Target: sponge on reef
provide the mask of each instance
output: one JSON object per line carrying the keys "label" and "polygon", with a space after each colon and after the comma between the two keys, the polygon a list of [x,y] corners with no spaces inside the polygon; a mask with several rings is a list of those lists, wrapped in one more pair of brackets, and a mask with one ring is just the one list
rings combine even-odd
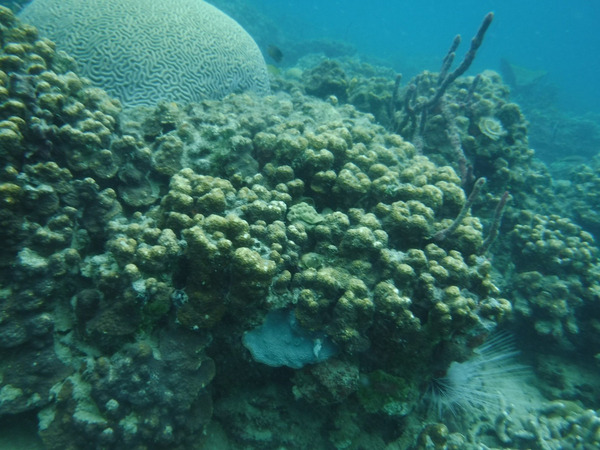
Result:
{"label": "sponge on reef", "polygon": [[272,310],[266,317],[265,322],[259,327],[244,334],[243,341],[244,346],[249,350],[255,360],[273,367],[287,366],[296,369],[302,368],[305,364],[311,364],[325,361],[337,353],[338,349],[326,334],[322,332],[311,332],[301,327],[298,323],[292,310]]}
{"label": "sponge on reef", "polygon": [[67,52],[78,61],[80,73],[129,106],[156,104],[158,100],[185,102],[207,99],[219,99],[231,93],[251,90],[263,94],[269,92],[269,77],[262,54],[251,36],[234,20],[213,6],[201,0],[102,0],[90,1],[68,0],[33,0],[20,14],[20,19],[37,27],[42,35],[56,42],[59,49]]}

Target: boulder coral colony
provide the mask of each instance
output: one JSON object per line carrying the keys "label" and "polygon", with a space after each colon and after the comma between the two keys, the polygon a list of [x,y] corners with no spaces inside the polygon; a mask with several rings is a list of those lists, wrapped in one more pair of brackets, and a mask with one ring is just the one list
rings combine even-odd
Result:
{"label": "boulder coral colony", "polygon": [[[125,108],[98,85],[76,74],[76,62],[31,26],[19,22],[7,8],[0,8],[2,51],[0,58],[0,220],[3,248],[0,254],[0,416],[37,417],[38,432],[46,448],[463,448],[489,446],[520,448],[594,447],[600,443],[600,420],[594,410],[600,400],[599,382],[578,383],[569,373],[568,351],[576,351],[592,362],[599,340],[600,268],[595,240],[570,217],[560,217],[550,176],[528,147],[526,121],[497,74],[487,71],[475,77],[453,77],[448,63],[439,74],[424,72],[403,88],[392,79],[363,75],[346,61],[328,61],[306,70],[303,78],[280,75],[272,79],[273,93],[242,93],[191,103],[164,101],[149,107]],[[463,361],[496,326],[517,327],[517,339],[549,346],[533,362],[545,399],[523,413],[504,403],[475,417],[447,418],[428,413],[421,400],[429,382],[444,373],[452,361]],[[316,363],[292,370],[260,364],[244,346],[244,334],[267,324],[269,317],[292,317],[293,334],[312,339]],[[485,241],[498,224],[503,208],[505,213],[497,242]],[[439,79],[452,78],[434,103]],[[597,186],[598,170],[581,175]],[[346,80],[351,71],[360,82]],[[584,379],[586,365],[576,367]]]}

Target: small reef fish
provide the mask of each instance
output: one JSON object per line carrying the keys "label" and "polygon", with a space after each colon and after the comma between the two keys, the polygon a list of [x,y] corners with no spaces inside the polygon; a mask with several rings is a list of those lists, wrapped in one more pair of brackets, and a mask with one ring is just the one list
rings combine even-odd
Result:
{"label": "small reef fish", "polygon": [[277,46],[273,45],[269,45],[267,48],[267,52],[270,57],[277,63],[280,63],[284,57],[283,53]]}

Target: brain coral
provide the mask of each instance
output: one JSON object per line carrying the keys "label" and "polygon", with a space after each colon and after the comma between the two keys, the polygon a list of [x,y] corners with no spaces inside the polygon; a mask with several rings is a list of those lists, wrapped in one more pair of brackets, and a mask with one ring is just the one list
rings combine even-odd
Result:
{"label": "brain coral", "polygon": [[159,100],[189,102],[208,98],[219,99],[230,93],[248,90],[264,93],[269,92],[269,82],[265,62],[255,42],[238,23],[211,5],[201,0],[98,0],[81,2],[77,0],[35,0],[20,13],[21,19],[38,27],[41,33],[54,41],[77,60],[82,74],[128,105],[153,105]]}

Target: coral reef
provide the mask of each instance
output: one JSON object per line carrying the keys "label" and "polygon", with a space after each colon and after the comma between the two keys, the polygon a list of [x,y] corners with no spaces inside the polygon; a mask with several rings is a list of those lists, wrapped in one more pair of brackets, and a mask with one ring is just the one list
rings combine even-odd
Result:
{"label": "coral reef", "polygon": [[76,283],[83,254],[103,239],[105,223],[122,210],[113,189],[99,186],[93,178],[103,172],[95,164],[99,155],[111,155],[110,146],[120,106],[104,93],[69,71],[73,61],[55,52],[54,44],[47,40],[38,38],[35,28],[25,25],[17,26],[14,16],[3,7],[0,12],[3,41],[1,60],[2,100],[0,107],[3,140],[0,156],[2,168],[0,187],[2,202],[0,233],[4,244],[1,256],[0,344],[2,349],[2,385],[11,394],[2,405],[2,414],[39,409],[50,402],[50,388],[72,372],[73,368],[56,354],[52,338],[59,328],[60,317],[77,289]]}
{"label": "coral reef", "polygon": [[598,430],[600,426],[598,412],[590,409],[586,410],[575,402],[557,400],[542,404],[529,410],[516,409],[510,406],[494,417],[490,417],[486,420],[474,423],[464,434],[449,431],[448,427],[442,423],[434,423],[423,426],[414,449],[429,449],[458,448],[472,450],[484,448],[596,448],[600,442]]}
{"label": "coral reef", "polygon": [[600,203],[600,154],[596,154],[591,160],[585,164],[577,164],[571,167],[569,171],[566,175],[567,180],[557,186],[557,193],[561,205],[565,207],[573,219],[587,231],[594,235],[596,239],[600,238],[600,212],[596,206]]}
{"label": "coral reef", "polygon": [[[171,337],[153,338],[144,343],[130,344],[134,335],[149,329],[170,310],[174,288],[159,276],[168,256],[181,249],[168,231],[155,235],[146,227],[147,221],[139,214],[128,223],[123,214],[125,207],[149,205],[148,201],[131,201],[139,181],[130,175],[135,161],[148,161],[149,152],[130,137],[118,134],[120,103],[69,70],[74,66],[73,60],[56,51],[53,43],[38,36],[34,27],[18,24],[8,9],[0,8],[3,41],[0,77],[3,92],[0,113],[2,135],[0,187],[3,248],[1,254],[0,347],[1,415],[39,411],[41,435],[47,448],[84,447],[90,443],[113,448],[125,439],[133,448],[144,440],[160,442],[166,449],[199,436],[211,415],[210,398],[204,389],[214,374],[211,360],[203,354],[207,340],[195,344],[178,329]],[[142,269],[159,275],[142,279],[135,264],[122,271],[117,263],[131,253]],[[191,425],[178,415],[193,412],[204,419]],[[154,419],[168,409],[175,419],[170,423]],[[172,399],[159,399],[165,386],[171,386]],[[144,392],[148,378],[155,378],[153,392]],[[143,235],[148,244],[139,248],[134,239]],[[174,379],[169,371],[176,366],[182,378]],[[120,232],[118,239],[108,240],[108,235]],[[124,391],[126,383],[138,383]],[[147,408],[149,402],[163,406]],[[105,246],[115,251],[103,254]],[[186,350],[173,348],[185,344]]]}
{"label": "coral reef", "polygon": [[317,66],[303,73],[303,82],[307,93],[325,99],[332,95],[336,97],[340,100],[345,101],[347,97],[347,82],[345,74],[340,64],[334,60],[326,60]]}
{"label": "coral reef", "polygon": [[[337,110],[334,106],[299,96],[293,97],[280,94],[259,102],[249,96],[234,97],[224,102],[208,102],[175,112],[172,132],[157,140],[152,139],[154,123],[147,120],[125,129],[148,141],[144,144],[160,149],[164,138],[177,140],[179,150],[168,158],[172,166],[188,166],[172,176],[168,193],[162,199],[154,227],[173,229],[177,239],[185,241],[185,267],[174,276],[185,280],[186,301],[177,307],[177,318],[186,327],[214,327],[225,315],[241,309],[255,315],[261,308],[295,306],[295,315],[306,330],[325,330],[337,344],[352,352],[364,350],[373,339],[383,345],[390,338],[372,339],[368,330],[375,315],[381,314],[381,325],[395,329],[398,325],[387,323],[385,307],[423,335],[440,332],[431,321],[444,320],[452,328],[451,323],[477,325],[478,304],[496,304],[487,297],[493,290],[487,263],[475,255],[483,240],[478,220],[468,216],[452,238],[441,247],[429,241],[461,207],[465,200],[458,178],[449,167],[440,168],[414,153],[413,147],[397,136],[386,134],[368,118],[347,107]],[[136,263],[133,255],[118,262],[123,267]],[[436,304],[439,320],[427,313]],[[506,305],[495,312],[501,317],[506,311]],[[298,108],[313,110],[312,118]],[[257,175],[243,174],[253,166]],[[387,292],[395,292],[396,307]],[[211,176],[196,173],[210,171]],[[314,207],[304,201],[308,197]]]}
{"label": "coral reef", "polygon": [[[317,61],[312,67],[293,67],[273,83],[282,90],[266,96],[247,93],[183,104],[170,94],[155,105],[121,110],[121,104],[74,72],[75,62],[30,26],[18,23],[8,9],[0,8],[3,43],[0,63],[0,231],[4,244],[0,254],[0,416],[38,416],[39,434],[47,448],[423,448],[553,448],[598,445],[598,387],[589,375],[573,376],[561,350],[575,350],[591,366],[598,357],[599,263],[595,239],[570,219],[548,212],[556,209],[551,177],[528,147],[526,120],[496,73],[461,78],[492,18],[488,16],[464,62],[453,73],[448,55],[439,74],[421,73],[404,89],[394,74],[354,61]],[[503,340],[484,343],[495,327],[517,325],[517,343],[551,344],[530,359],[542,397],[519,373],[513,349]],[[422,403],[426,391],[437,379],[443,391],[440,403],[457,414],[435,414]],[[593,205],[594,172],[581,170],[578,212]]]}
{"label": "coral reef", "polygon": [[515,309],[521,318],[529,322],[536,331],[566,348],[575,348],[584,353],[595,352],[595,346],[590,344],[599,342],[597,318],[599,313],[597,304],[600,297],[600,263],[597,247],[592,236],[568,219],[557,215],[547,216],[522,212],[519,223],[511,233],[514,266],[515,270],[511,292],[514,299]]}
{"label": "coral reef", "polygon": [[[161,105],[144,120],[125,124],[124,129],[145,141],[143,145],[158,149],[169,136],[178,143],[169,164],[185,168],[171,175],[169,187],[157,208],[152,208],[145,228],[157,230],[139,238],[143,241],[170,228],[183,251],[177,263],[168,263],[160,269],[172,273],[175,286],[183,291],[174,303],[178,323],[192,330],[209,329],[216,339],[214,351],[229,358],[215,360],[234,374],[246,369],[251,358],[240,346],[242,333],[262,324],[268,311],[290,307],[302,329],[327,334],[340,349],[339,357],[301,371],[295,379],[295,396],[319,404],[341,404],[357,390],[362,364],[368,365],[374,386],[383,386],[387,376],[406,388],[393,405],[367,403],[369,413],[403,417],[416,407],[420,374],[428,372],[429,356],[439,344],[457,333],[476,335],[510,315],[511,305],[499,295],[491,276],[491,264],[477,254],[484,240],[479,219],[466,214],[452,238],[440,243],[431,242],[433,234],[447,228],[466,202],[459,178],[450,167],[439,167],[415,153],[413,146],[373,123],[373,119],[349,106],[339,107],[298,94],[277,94],[260,101],[248,95],[173,109],[169,125],[155,123],[165,105]],[[229,415],[216,414],[223,426],[243,442],[254,442]],[[137,266],[142,278],[159,275],[137,264],[133,248],[118,259],[119,267]],[[228,377],[217,377],[217,389],[226,389]],[[166,127],[167,133],[156,139],[156,128]],[[269,377],[268,369],[253,368]],[[349,429],[335,438],[342,440]],[[273,434],[267,442],[278,442]]]}
{"label": "coral reef", "polygon": [[[109,448],[138,445],[142,442],[151,442],[155,448],[172,448],[175,444],[187,449],[201,438],[203,428],[211,418],[212,410],[211,397],[205,388],[214,376],[215,368],[211,358],[197,358],[209,341],[200,335],[187,333],[180,329],[161,331],[157,342],[142,339],[124,346],[110,357],[101,356],[87,359],[81,373],[72,374],[53,388],[53,402],[39,413],[40,421],[40,434],[49,448],[71,448],[87,446],[91,439],[99,445]],[[187,420],[192,415],[196,420]]]}
{"label": "coral reef", "polygon": [[[451,164],[457,171],[465,184],[472,183],[472,176],[485,177],[488,181],[488,189],[493,192],[508,190],[518,196],[518,201],[522,202],[540,182],[532,182],[528,169],[532,163],[533,151],[528,147],[526,122],[518,106],[510,102],[508,89],[495,72],[486,71],[475,77],[460,78],[448,87],[437,108],[429,113],[424,123],[417,128],[408,121],[404,127],[402,121],[398,124],[400,135],[414,135],[424,153],[440,164]],[[404,89],[404,95],[412,95],[418,98],[437,86],[438,74],[424,73],[419,76],[414,95],[409,93],[410,87]],[[401,111],[396,113],[398,117],[410,117]]]}
{"label": "coral reef", "polygon": [[251,90],[265,94],[269,91],[269,79],[264,59],[254,40],[232,19],[207,2],[185,0],[169,1],[129,0],[126,7],[116,0],[103,0],[95,4],[53,0],[34,0],[20,12],[20,17],[39,28],[41,34],[55,41],[61,50],[65,50],[77,59],[82,74],[90,79],[127,105],[154,105],[157,99],[172,101],[196,101],[206,98],[221,98],[230,93]]}
{"label": "coral reef", "polygon": [[[16,28],[29,47],[44,49],[46,69],[26,76],[7,100],[6,115],[22,99],[22,121],[6,116],[6,139],[19,139],[20,154],[3,153],[5,168],[2,189],[8,247],[3,253],[5,267],[15,266],[18,277],[9,284],[14,300],[4,303],[5,315],[20,319],[3,322],[4,348],[33,345],[37,336],[67,338],[61,359],[48,349],[49,357],[63,368],[39,396],[43,401],[28,403],[23,396],[22,408],[44,408],[44,438],[50,448],[61,446],[60,436],[82,435],[82,439],[125,440],[131,444],[170,436],[164,445],[185,443],[186,423],[158,421],[161,425],[148,430],[141,424],[157,412],[142,406],[135,387],[113,394],[117,380],[156,377],[161,384],[164,355],[131,356],[137,346],[161,347],[159,336],[166,323],[193,333],[210,333],[217,342],[210,353],[237,355],[228,364],[247,366],[251,359],[241,346],[242,334],[263,322],[268,311],[289,307],[302,329],[331,340],[340,348],[339,358],[318,369],[307,368],[311,382],[298,382],[297,396],[308,399],[319,391],[334,404],[354,393],[363,362],[387,361],[384,375],[414,387],[419,374],[427,371],[432,350],[455,334],[477,334],[511,312],[509,303],[499,297],[491,277],[491,264],[477,255],[483,240],[479,219],[466,214],[451,238],[434,244],[431,237],[450,224],[466,202],[459,178],[451,168],[436,166],[400,137],[388,132],[351,106],[340,107],[296,93],[259,98],[248,95],[184,106],[161,102],[156,108],[120,114],[119,104],[68,71],[69,60],[55,54],[49,41],[38,41],[33,28]],[[73,408],[93,408],[95,425],[81,430],[86,421],[68,417]],[[187,402],[177,402],[177,411],[194,409],[206,396],[198,386]],[[15,80],[30,66],[27,59],[12,68]],[[369,372],[383,371],[383,365],[369,363]],[[121,417],[115,402],[126,407],[130,414]],[[199,361],[207,360],[201,345],[196,352]],[[408,396],[403,407],[408,412],[415,397]],[[27,98],[28,88],[45,94]],[[139,340],[140,332],[150,335],[146,343]],[[23,286],[35,277],[40,285]],[[68,123],[53,123],[65,114]],[[203,421],[189,433],[201,432]],[[204,363],[189,370],[204,371]],[[105,380],[104,370],[114,374]],[[57,397],[48,396],[51,386]]]}

